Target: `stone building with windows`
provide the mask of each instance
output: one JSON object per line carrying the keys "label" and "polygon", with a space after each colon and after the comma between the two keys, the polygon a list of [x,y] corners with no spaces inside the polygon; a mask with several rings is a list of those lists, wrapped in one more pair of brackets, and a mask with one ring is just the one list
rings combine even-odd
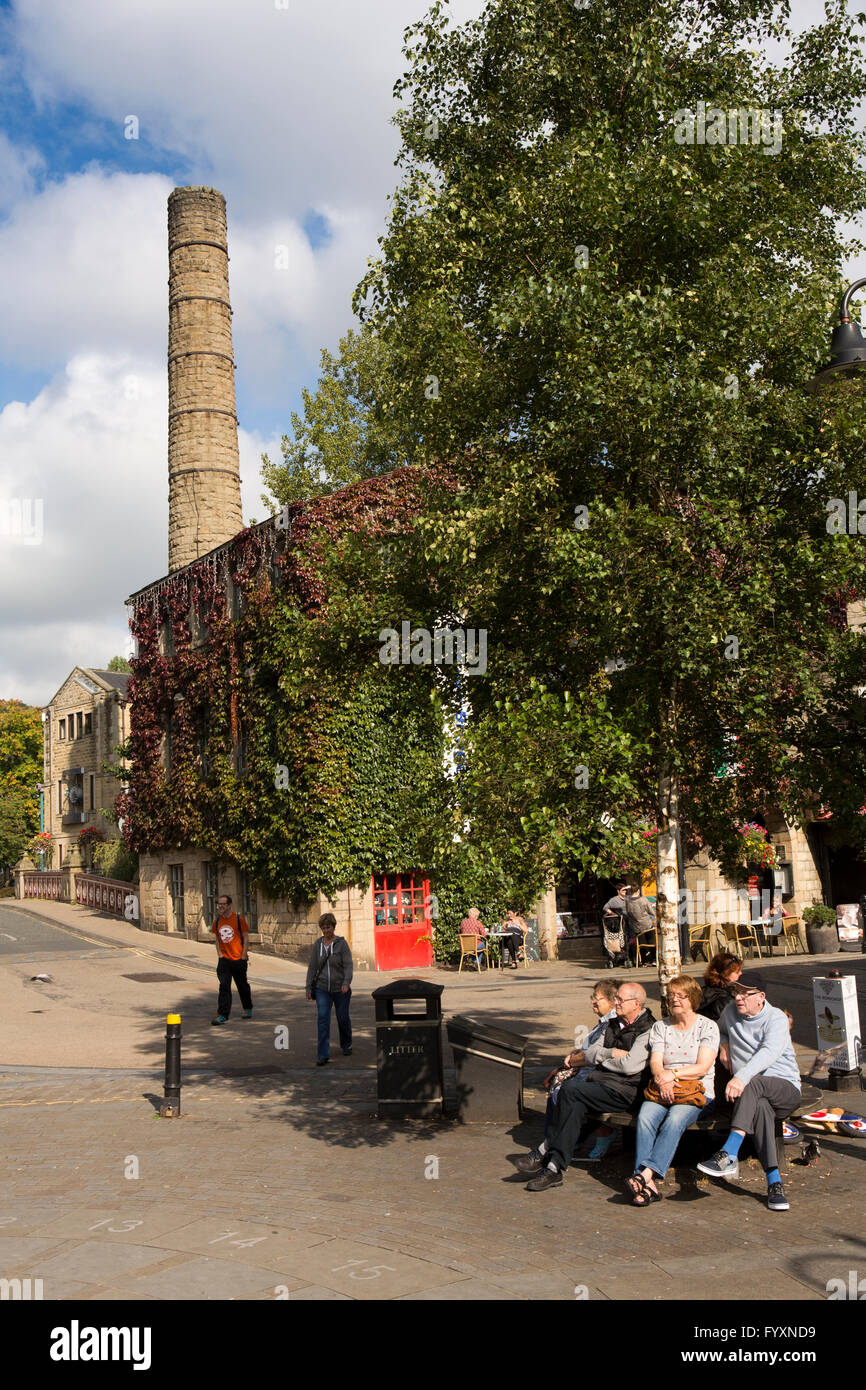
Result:
{"label": "stone building with windows", "polygon": [[129,735],[128,674],[76,666],[43,710],[44,792],[44,828],[52,834],[55,850],[52,868],[60,869],[71,844],[77,842],[82,830],[89,826],[101,829],[106,839],[119,837],[118,828],[101,813],[112,811],[119,789],[118,781],[104,770],[104,765],[117,763],[116,749]]}

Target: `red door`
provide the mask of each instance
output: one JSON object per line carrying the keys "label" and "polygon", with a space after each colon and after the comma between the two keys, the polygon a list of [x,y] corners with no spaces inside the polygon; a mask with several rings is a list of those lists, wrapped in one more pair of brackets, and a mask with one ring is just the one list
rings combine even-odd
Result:
{"label": "red door", "polygon": [[376,967],[381,970],[397,970],[409,967],[427,967],[433,963],[432,943],[421,939],[431,933],[429,881],[417,874],[404,874],[374,876],[373,885]]}

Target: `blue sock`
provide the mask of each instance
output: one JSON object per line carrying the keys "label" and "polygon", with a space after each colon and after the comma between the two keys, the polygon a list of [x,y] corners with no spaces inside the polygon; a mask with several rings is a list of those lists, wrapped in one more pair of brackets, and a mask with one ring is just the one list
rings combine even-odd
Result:
{"label": "blue sock", "polygon": [[779,1169],[776,1167],[766,1171],[766,1175],[768,1187],[774,1183],[781,1183],[781,1177]]}
{"label": "blue sock", "polygon": [[740,1134],[732,1133],[725,1142],[722,1147],[724,1152],[733,1157],[737,1156],[742,1143],[745,1136]]}

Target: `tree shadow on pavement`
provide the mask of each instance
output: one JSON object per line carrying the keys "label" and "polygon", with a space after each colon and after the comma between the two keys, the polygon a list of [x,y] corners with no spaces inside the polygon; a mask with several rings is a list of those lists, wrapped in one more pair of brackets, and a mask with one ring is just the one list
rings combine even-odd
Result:
{"label": "tree shadow on pavement", "polygon": [[[443,1018],[442,1047],[448,1108],[443,1116],[407,1119],[378,1118],[374,1003],[368,991],[352,994],[353,1056],[343,1059],[336,1041],[336,1025],[332,1022],[332,1057],[328,1067],[316,1067],[316,1009],[301,990],[279,991],[253,985],[254,1012],[252,1020],[244,1020],[236,997],[228,1023],[214,1028],[216,989],[212,1001],[203,1002],[201,993],[190,993],[186,980],[161,984],[162,1008],[141,1008],[152,1026],[148,1036],[135,1044],[144,1064],[152,1064],[155,1079],[164,1067],[164,1019],[169,1012],[181,1015],[182,1117],[213,1117],[215,1103],[233,1102],[220,1117],[246,1124],[251,1117],[281,1122],[309,1137],[343,1149],[380,1148],[409,1137],[425,1143],[460,1125],[454,1112],[456,1097],[451,1051]],[[493,999],[471,1009],[471,1018],[530,1038],[533,1050],[548,1064],[529,1068],[540,1075],[556,1063],[572,1041],[563,1037],[553,1009],[546,1015],[536,997],[517,1007]],[[161,1098],[151,1085],[142,1095],[157,1113]],[[208,1104],[196,1111],[196,1096],[206,1092]],[[520,1123],[536,1128],[542,1115]]]}

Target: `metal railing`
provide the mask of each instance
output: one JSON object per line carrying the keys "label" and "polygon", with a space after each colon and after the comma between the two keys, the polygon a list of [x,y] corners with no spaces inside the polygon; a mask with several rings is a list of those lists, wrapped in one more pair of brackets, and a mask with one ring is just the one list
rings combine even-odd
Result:
{"label": "metal railing", "polygon": [[64,876],[62,871],[36,871],[34,872],[25,872],[23,876],[23,896],[26,898],[64,900]]}
{"label": "metal railing", "polygon": [[138,901],[138,884],[104,878],[94,875],[80,872],[75,875],[75,902],[81,905],[112,913],[124,918],[127,901],[130,895]]}

